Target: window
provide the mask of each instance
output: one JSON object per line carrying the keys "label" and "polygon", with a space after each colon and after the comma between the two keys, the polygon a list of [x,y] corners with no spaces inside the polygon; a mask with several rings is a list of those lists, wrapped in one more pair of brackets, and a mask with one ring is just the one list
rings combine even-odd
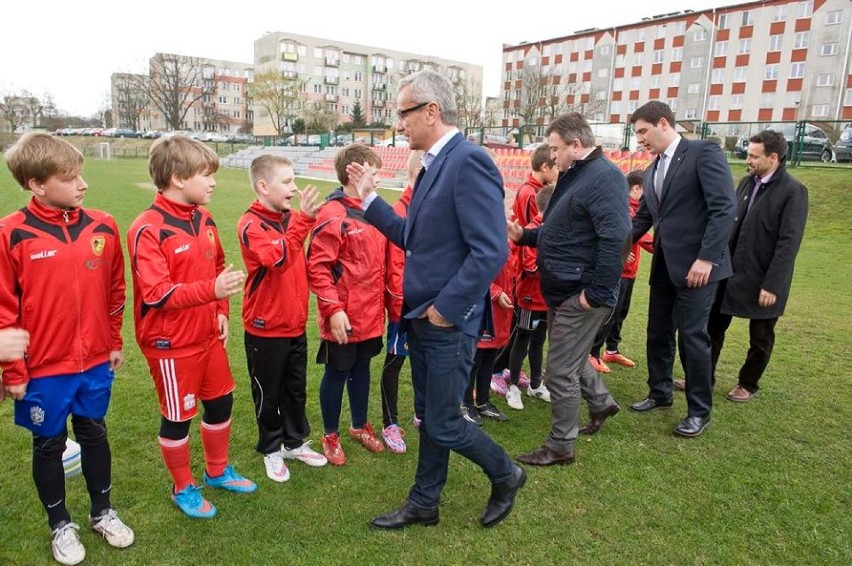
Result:
{"label": "window", "polygon": [[744,98],[742,94],[731,95],[731,101],[730,108],[735,109],[743,109],[743,100]]}
{"label": "window", "polygon": [[836,10],[827,12],[826,17],[826,25],[833,25],[841,23],[842,16],[842,12],[839,10]]}
{"label": "window", "polygon": [[690,61],[690,67],[694,69],[697,68],[701,68],[703,65],[703,56],[698,56],[696,57],[692,57]]}
{"label": "window", "polygon": [[826,43],[821,46],[820,55],[823,56],[833,56],[837,54],[838,50],[838,45],[835,41],[834,43]]}
{"label": "window", "polygon": [[552,54],[553,46],[549,44],[544,46],[542,55],[545,56],[551,56]]}
{"label": "window", "polygon": [[628,113],[633,113],[638,107],[638,101],[634,100],[630,100],[632,101],[628,101]]}
{"label": "window", "polygon": [[745,27],[746,26],[750,26],[754,24],[753,12],[749,11],[743,11],[742,14],[741,26]]}
{"label": "window", "polygon": [[682,20],[678,21],[675,25],[675,35],[684,35],[685,33],[686,26],[686,22]]}
{"label": "window", "polygon": [[659,88],[661,84],[661,75],[652,75],[651,78],[651,88]]}
{"label": "window", "polygon": [[718,20],[718,26],[717,24],[718,29],[726,29],[729,27],[728,18],[728,14],[720,14]]}
{"label": "window", "polygon": [[323,59],[323,49],[320,47],[315,47],[313,50],[313,57],[317,59]]}
{"label": "window", "polygon": [[606,56],[610,54],[611,50],[611,46],[608,44],[606,45],[602,45],[599,51],[600,55]]}
{"label": "window", "polygon": [[760,106],[762,108],[772,108],[774,105],[774,101],[775,93],[763,93],[761,97],[761,101]]}
{"label": "window", "polygon": [[739,39],[738,48],[738,54],[746,54],[750,53],[751,39],[749,38]]}
{"label": "window", "polygon": [[604,91],[602,90],[596,92],[596,97],[595,95],[596,100],[600,101],[604,101],[606,98],[606,94],[608,94]]}
{"label": "window", "polygon": [[668,98],[667,101],[668,106],[670,107],[672,111],[677,111],[678,103],[678,99],[676,98]]}
{"label": "window", "polygon": [[681,61],[683,57],[683,48],[681,47],[676,47],[672,49],[672,61]]}
{"label": "window", "polygon": [[633,77],[631,80],[631,90],[639,90],[641,86],[641,77]]}
{"label": "window", "polygon": [[713,69],[711,77],[711,84],[719,84],[724,82],[724,69]]}
{"label": "window", "polygon": [[615,78],[613,82],[613,90],[615,91],[619,91],[623,90],[623,79],[621,78]]}
{"label": "window", "polygon": [[714,56],[718,57],[727,55],[728,41],[720,41],[715,44],[714,49]]}
{"label": "window", "polygon": [[666,35],[666,27],[664,26],[657,26],[655,29],[655,36],[654,34],[655,39],[660,39],[665,37]]}
{"label": "window", "polygon": [[593,64],[593,60],[592,59],[588,59],[583,62],[583,72],[591,72]]}
{"label": "window", "polygon": [[687,88],[687,92],[690,94],[699,94],[701,90],[701,86],[700,83],[689,83]]}
{"label": "window", "polygon": [[827,117],[828,113],[829,105],[827,104],[817,104],[812,106],[811,115],[814,117]]}
{"label": "window", "polygon": [[696,119],[697,117],[697,110],[694,108],[687,108],[685,112],[685,118],[688,119]]}
{"label": "window", "polygon": [[362,82],[363,80],[363,73],[359,71],[354,73],[354,81],[357,82]]}
{"label": "window", "polygon": [[765,80],[777,80],[779,76],[779,64],[770,64],[765,66],[765,70],[764,77]]}
{"label": "window", "polygon": [[790,73],[789,78],[794,79],[799,79],[804,78],[805,64],[804,62],[799,62],[791,64],[790,69]]}
{"label": "window", "polygon": [[608,76],[608,69],[606,68],[599,68],[597,74],[598,78],[604,78]]}
{"label": "window", "polygon": [[799,19],[808,18],[812,16],[813,10],[813,0],[806,0],[799,3],[797,7],[797,18]]}
{"label": "window", "polygon": [[797,49],[807,48],[809,43],[809,32],[807,31],[796,33],[795,38],[794,48]]}
{"label": "window", "polygon": [[708,104],[708,108],[711,110],[719,110],[721,106],[721,102],[722,96],[717,95],[713,95],[709,97]]}
{"label": "window", "polygon": [[318,84],[314,84],[313,87],[313,92],[316,94],[321,94],[322,92],[322,85]]}
{"label": "window", "polygon": [[354,98],[359,99],[363,98],[362,97],[362,90],[360,89],[355,89],[354,92]]}
{"label": "window", "polygon": [[619,101],[615,101],[611,103],[611,113],[616,114],[620,114],[621,112],[621,102]]}
{"label": "window", "polygon": [[654,51],[654,57],[653,62],[656,63],[662,63],[664,60],[664,51],[662,50],[656,50],[658,51]]}
{"label": "window", "polygon": [[627,36],[629,35],[627,31],[618,34],[618,44],[621,45],[626,45],[628,42],[629,37]]}
{"label": "window", "polygon": [[622,54],[618,54],[617,56],[616,54],[616,59],[615,63],[616,67],[623,67],[625,63],[625,56]]}
{"label": "window", "polygon": [[817,75],[817,86],[820,87],[832,86],[834,83],[834,74],[830,73],[822,73]]}
{"label": "window", "polygon": [[780,5],[782,6],[777,6],[773,8],[771,19],[774,22],[781,21],[785,21],[786,17],[785,10],[785,5]]}
{"label": "window", "polygon": [[643,65],[643,57],[644,53],[640,52],[634,54],[633,63],[634,66],[639,66]]}
{"label": "window", "polygon": [[737,67],[734,71],[734,82],[746,82],[748,68],[746,67]]}
{"label": "window", "polygon": [[769,37],[769,45],[768,52],[777,52],[782,50],[783,35],[773,35]]}
{"label": "window", "polygon": [[592,50],[594,47],[594,38],[593,36],[589,36],[586,40],[585,50]]}
{"label": "window", "polygon": [[680,82],[680,73],[672,73],[668,76],[670,76],[670,85],[668,86],[675,87],[679,86]]}
{"label": "window", "polygon": [[693,41],[698,42],[707,40],[707,30],[702,27],[698,27],[693,33]]}
{"label": "window", "polygon": [[538,57],[534,56],[532,56],[527,59],[526,64],[530,66],[538,66],[539,62]]}
{"label": "window", "polygon": [[847,89],[845,93],[844,106],[852,106],[852,89]]}

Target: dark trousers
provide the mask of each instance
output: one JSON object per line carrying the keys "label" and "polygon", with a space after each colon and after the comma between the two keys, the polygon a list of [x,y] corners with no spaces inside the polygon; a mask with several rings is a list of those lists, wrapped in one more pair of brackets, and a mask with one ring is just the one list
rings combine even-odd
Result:
{"label": "dark trousers", "polygon": [[430,509],[438,507],[441,492],[447,480],[450,451],[455,451],[481,467],[491,482],[504,482],[512,475],[513,465],[507,453],[477,426],[463,419],[460,408],[470,376],[477,339],[452,328],[439,328],[422,319],[412,320],[408,330],[409,348],[414,394],[415,413],[423,418],[419,431],[418,463],[414,482],[407,499],[416,507]]}
{"label": "dark trousers", "polygon": [[[755,393],[759,388],[758,383],[769,362],[776,338],[774,330],[778,317],[767,319],[749,319],[749,347],[745,361],[739,370],[738,384],[750,392]],[[732,321],[733,316],[719,313],[717,305],[712,309],[708,324],[708,331],[711,343],[712,368],[714,379],[717,364],[725,339],[725,334]]]}
{"label": "dark trousers", "polygon": [[469,405],[484,406],[490,399],[490,384],[495,362],[498,356],[500,350],[495,348],[477,348],[468,386],[465,391],[464,402]]}
{"label": "dark trousers", "polygon": [[288,449],[298,448],[310,433],[310,429],[305,412],[306,393],[307,341],[305,334],[292,338],[275,338],[259,337],[245,332],[246,357],[258,431],[257,451],[266,454],[279,450],[282,444]]}
{"label": "dark trousers", "polygon": [[614,352],[618,352],[618,347],[622,339],[621,334],[623,323],[629,312],[635,279],[621,277],[617,303],[612,314],[606,322],[602,325],[597,334],[590,353],[596,357],[600,357],[602,346],[606,343],[607,351]]}
{"label": "dark trousers", "polygon": [[392,424],[398,424],[398,393],[399,375],[407,356],[387,353],[384,364],[381,379],[381,397],[383,426],[386,427]]}
{"label": "dark trousers", "polygon": [[708,320],[718,284],[714,282],[698,288],[675,286],[669,276],[661,249],[655,252],[655,264],[651,275],[646,352],[648,367],[649,397],[655,400],[667,402],[672,400],[673,386],[672,373],[676,350],[676,334],[682,363],[686,376],[686,394],[688,406],[688,416],[705,417],[710,414],[712,407],[712,369],[710,341],[707,329]]}
{"label": "dark trousers", "polygon": [[543,353],[544,345],[547,339],[547,327],[546,320],[541,320],[534,330],[523,329],[518,325],[514,342],[512,346],[510,358],[510,382],[515,385],[519,384],[520,373],[524,360],[528,355],[530,368],[530,380],[532,388],[537,388],[541,384],[543,360]]}

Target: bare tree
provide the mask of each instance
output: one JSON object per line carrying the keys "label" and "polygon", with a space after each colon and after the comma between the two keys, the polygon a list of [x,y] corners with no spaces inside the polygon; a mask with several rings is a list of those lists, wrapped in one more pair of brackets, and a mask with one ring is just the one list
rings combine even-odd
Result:
{"label": "bare tree", "polygon": [[123,73],[121,74],[114,74],[112,78],[113,90],[111,103],[114,110],[112,118],[116,127],[124,127],[139,130],[141,119],[149,107],[149,75]]}
{"label": "bare tree", "polygon": [[480,128],[484,126],[484,112],[482,92],[482,86],[480,82],[471,77],[464,79],[460,78],[455,82],[456,92],[456,99],[459,121],[459,128],[463,131],[472,128]]}
{"label": "bare tree", "polygon": [[45,104],[40,98],[35,96],[24,89],[21,94],[22,103],[27,107],[27,111],[31,125],[34,127],[39,127],[44,116]]}
{"label": "bare tree", "polygon": [[190,108],[207,97],[211,102],[215,94],[215,70],[213,66],[204,63],[202,59],[181,55],[158,53],[150,60],[150,73],[146,83],[148,96],[151,103],[161,112],[168,127],[175,130],[180,129]]}
{"label": "bare tree", "polygon": [[255,104],[263,109],[268,116],[277,135],[281,136],[292,123],[303,106],[305,97],[302,89],[307,80],[296,76],[286,76],[280,72],[272,71],[256,75],[250,89],[252,99]]}
{"label": "bare tree", "polygon": [[303,116],[306,126],[308,132],[322,132],[329,131],[335,128],[338,118],[337,113],[332,111],[325,103],[317,101],[306,105],[303,111]]}
{"label": "bare tree", "polygon": [[22,127],[30,122],[30,109],[24,93],[13,94],[11,93],[5,93],[0,100],[0,116],[3,120],[8,125],[10,132],[14,133],[18,128]]}

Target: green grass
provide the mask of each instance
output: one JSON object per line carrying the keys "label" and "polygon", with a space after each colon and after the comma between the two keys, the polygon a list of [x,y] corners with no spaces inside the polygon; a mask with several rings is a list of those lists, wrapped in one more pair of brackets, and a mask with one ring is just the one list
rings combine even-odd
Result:
{"label": "green grass", "polygon": [[[85,528],[82,535],[90,564],[248,564],[252,563],[403,564],[517,563],[522,564],[852,564],[852,457],[848,326],[852,312],[850,255],[852,180],[848,172],[810,169],[794,172],[810,187],[811,213],[787,313],[778,323],[775,353],[756,401],[742,406],[724,401],[746,349],[746,323],[734,321],[720,364],[712,426],[699,440],[676,439],[671,431],[685,412],[685,400],[679,395],[672,411],[641,415],[628,413],[625,405],[645,395],[644,342],[648,257],[643,262],[625,332],[624,352],[640,362],[636,369],[616,369],[605,379],[625,410],[595,436],[579,442],[574,466],[531,470],[512,517],[494,529],[483,530],[477,522],[490,489],[484,475],[465,459],[454,456],[442,501],[440,526],[379,533],[368,529],[368,519],[403,502],[415,470],[417,433],[408,425],[408,455],[373,455],[343,439],[349,461],[344,468],[310,468],[295,462],[290,482],[276,485],[265,478],[261,458],[254,451],[255,431],[239,321],[240,295],[232,300],[231,363],[237,382],[231,460],[261,487],[253,496],[207,493],[221,512],[212,522],[187,520],[168,500],[169,480],[156,443],[159,415],[147,368],[133,340],[130,309],[124,327],[127,363],[119,372],[108,417],[114,460],[114,503],[137,534],[136,544],[123,551],[112,550]],[[43,513],[30,477],[30,433],[12,424],[11,402],[0,404],[0,564],[50,564],[49,540]],[[85,176],[91,187],[85,205],[112,211],[123,231],[152,198],[143,159],[88,161]],[[252,199],[244,171],[220,170],[212,206],[230,262],[240,263],[234,223]],[[509,423],[486,423],[486,430],[514,456],[539,445],[549,429],[549,406],[529,399],[523,412],[511,412]],[[16,190],[4,166],[0,178],[0,212],[23,206],[29,195]],[[84,522],[89,504],[81,476],[69,480],[69,507],[76,520]],[[321,427],[317,400],[320,366],[309,365],[309,416],[317,446]],[[380,423],[378,384],[380,357],[375,359],[370,417]],[[410,417],[411,398],[407,365],[401,379],[401,414]],[[203,466],[197,421],[192,428],[193,468],[199,477]],[[312,316],[308,326],[311,355],[317,350],[316,326]]]}

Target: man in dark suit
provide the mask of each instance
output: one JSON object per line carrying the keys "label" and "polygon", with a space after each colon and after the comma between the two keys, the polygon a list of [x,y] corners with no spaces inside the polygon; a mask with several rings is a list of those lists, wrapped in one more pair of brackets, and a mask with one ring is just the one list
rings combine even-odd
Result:
{"label": "man in dark suit", "polygon": [[649,309],[647,333],[648,394],[645,399],[630,406],[630,410],[642,412],[672,407],[672,373],[676,348],[675,333],[686,377],[687,415],[675,429],[676,434],[687,437],[699,436],[709,424],[712,405],[712,372],[710,342],[707,330],[708,318],[719,281],[729,277],[732,272],[727,246],[735,215],[734,193],[731,172],[718,145],[705,141],[687,141],[676,132],[673,112],[665,103],[650,100],[630,116],[638,142],[658,157],[646,171],[644,183],[645,190],[633,223],[632,237],[635,242],[653,226],[655,251],[651,268]]}
{"label": "man in dark suit", "polygon": [[472,367],[476,345],[485,318],[490,319],[489,286],[508,258],[502,179],[493,161],[481,148],[466,141],[455,125],[457,118],[455,91],[448,77],[427,69],[404,78],[399,82],[397,131],[407,136],[410,148],[424,150],[423,167],[415,183],[407,218],[403,219],[373,191],[373,170],[368,166],[351,166],[353,174],[362,176],[359,186],[366,220],[383,232],[389,240],[405,251],[406,263],[403,282],[404,318],[408,326],[409,347],[416,414],[422,418],[416,479],[403,506],[371,521],[375,528],[396,529],[410,524],[437,524],[440,493],[446,482],[450,450],[463,455],[481,467],[491,482],[491,495],[480,520],[487,528],[503,520],[511,511],[516,494],[526,481],[525,470],[514,464],[504,450],[475,425],[463,419],[460,409]]}
{"label": "man in dark suit", "polygon": [[727,329],[734,316],[749,319],[749,349],[744,363],[740,369],[737,386],[727,394],[727,399],[736,402],[748,402],[758,390],[758,382],[769,362],[775,340],[774,328],[786,305],[791,285],[795,259],[804,234],[808,210],[808,190],[788,173],[785,166],[788,144],[782,133],[766,130],[751,137],[747,154],[748,175],[742,179],[736,191],[737,211],[730,246],[734,275],[721,284],[710,316],[708,329],[712,351],[712,365],[714,374]]}

